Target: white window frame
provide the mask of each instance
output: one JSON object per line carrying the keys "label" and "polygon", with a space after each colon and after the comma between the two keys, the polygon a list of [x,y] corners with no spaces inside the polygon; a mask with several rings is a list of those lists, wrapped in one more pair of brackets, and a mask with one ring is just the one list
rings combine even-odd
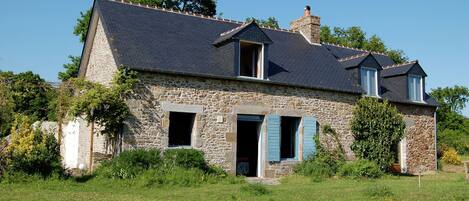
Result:
{"label": "white window frame", "polygon": [[[408,84],[407,88],[408,92],[409,100],[413,101],[414,102],[424,102],[424,98],[423,83],[423,77],[419,75],[414,75],[410,74],[409,73],[407,82]],[[412,100],[410,94],[410,93],[414,93],[416,92],[415,85],[414,88],[415,91],[411,92],[410,89],[410,80],[416,78],[417,78],[419,80],[420,84],[420,89],[418,89],[420,92],[420,100]],[[413,95],[416,97],[417,94],[415,94]],[[414,82],[411,83],[414,84]]]}
{"label": "white window frame", "polygon": [[[264,45],[265,44],[256,42],[244,40],[240,40],[238,44],[238,77],[247,79],[264,80]],[[260,57],[260,67],[259,65],[258,73],[259,77],[241,76],[241,72],[240,74],[241,68],[241,43],[247,43],[261,45],[261,49],[259,57]]]}
{"label": "white window frame", "polygon": [[[363,85],[362,74],[361,70],[374,71],[375,77],[375,95],[369,95],[367,90],[366,92],[365,90],[366,94],[364,95],[374,97],[381,97],[379,96],[378,83],[378,70],[375,68],[365,67],[361,67],[360,70],[360,79],[361,85]],[[370,83],[368,83],[368,87],[371,91],[370,84]],[[370,79],[365,80],[367,81]]]}

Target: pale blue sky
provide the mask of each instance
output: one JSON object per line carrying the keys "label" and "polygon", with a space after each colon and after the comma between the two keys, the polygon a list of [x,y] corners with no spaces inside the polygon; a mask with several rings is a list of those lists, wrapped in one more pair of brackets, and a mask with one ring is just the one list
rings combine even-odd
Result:
{"label": "pale blue sky", "polygon": [[[464,85],[469,87],[469,1],[463,0],[442,1],[436,0],[396,0],[392,1],[358,0],[351,1],[337,0],[255,0],[218,0],[218,13],[223,13],[223,17],[242,21],[247,17],[253,16],[259,18],[276,17],[283,28],[288,28],[289,22],[301,16],[305,5],[311,5],[313,14],[321,16],[323,24],[343,27],[360,26],[369,34],[377,34],[392,48],[403,49],[411,60],[418,59],[429,76],[426,81],[428,90],[440,86]],[[49,81],[57,81],[57,74],[62,68],[62,64],[68,62],[67,55],[81,55],[82,46],[78,38],[72,34],[73,27],[80,12],[90,8],[92,4],[92,0],[2,0],[0,4],[0,70],[11,70],[17,72],[31,70]],[[469,109],[465,109],[464,114],[469,117]]]}

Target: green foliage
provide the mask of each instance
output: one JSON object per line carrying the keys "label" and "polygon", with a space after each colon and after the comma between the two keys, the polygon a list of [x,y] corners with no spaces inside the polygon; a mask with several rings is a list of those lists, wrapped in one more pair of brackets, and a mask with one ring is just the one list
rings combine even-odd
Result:
{"label": "green foliage", "polygon": [[337,27],[335,27],[331,30],[330,26],[322,26],[320,36],[322,42],[336,44],[356,48],[362,49],[370,51],[381,52],[388,54],[394,62],[398,63],[402,63],[408,60],[403,51],[401,50],[394,50],[387,48],[382,39],[375,35],[368,38],[365,32],[361,28],[356,26],[350,27],[346,29]]}
{"label": "green foliage", "polygon": [[69,78],[74,78],[78,77],[80,61],[81,61],[81,57],[79,56],[71,56],[70,54],[69,58],[71,63],[65,64],[63,66],[65,70],[64,72],[60,72],[58,73],[58,77],[62,82],[71,79]]}
{"label": "green foliage", "polygon": [[377,99],[369,97],[362,97],[357,103],[354,109],[351,124],[351,129],[355,140],[354,141],[351,147],[357,157],[375,162],[382,170],[386,170],[394,162],[395,150],[392,149],[393,145],[398,144],[404,134],[405,124],[402,116],[395,107],[390,105],[387,101],[381,102]]}
{"label": "green foliage", "polygon": [[265,20],[263,19],[257,19],[253,17],[249,17],[248,19],[247,17],[245,21],[248,22],[255,21],[258,25],[268,27],[279,29],[280,27],[278,23],[278,20],[274,17],[270,17]]}
{"label": "green foliage", "polygon": [[432,89],[430,95],[437,100],[440,106],[437,110],[437,113],[438,143],[439,148],[446,147],[451,147],[464,154],[469,153],[469,120],[460,114],[465,107],[469,99],[469,91],[468,87],[458,86],[453,87],[449,87]]}
{"label": "green foliage", "polygon": [[440,105],[437,111],[438,125],[438,129],[441,131],[448,128],[453,130],[462,129],[464,118],[460,113],[465,106],[469,99],[469,90],[467,87],[459,86],[455,86],[453,87],[449,87],[432,89],[430,95],[437,100]]}
{"label": "green foliage", "polygon": [[89,24],[91,17],[91,9],[84,12],[80,12],[80,16],[77,20],[77,23],[74,28],[73,34],[80,37],[80,42],[85,42],[87,34]]}
{"label": "green foliage", "polygon": [[367,160],[361,159],[357,159],[359,160],[352,161],[341,166],[338,172],[339,175],[344,177],[359,178],[377,178],[381,177],[383,173],[379,166],[374,162]]}
{"label": "green foliage", "polygon": [[[9,134],[13,117],[14,107],[15,107],[13,98],[11,92],[7,87],[6,83],[4,83],[1,79],[0,82],[0,139],[5,136]],[[1,148],[1,144],[0,142],[0,146]]]}
{"label": "green foliage", "polygon": [[[94,122],[103,127],[103,129],[99,132],[104,135],[109,143],[114,147],[121,132],[124,122],[128,116],[129,112],[128,106],[125,102],[125,98],[133,91],[133,87],[138,81],[136,78],[136,73],[121,66],[118,71],[114,76],[112,85],[109,87],[105,87],[104,85],[87,81],[81,78],[76,78],[71,80],[72,85],[75,89],[75,96],[71,98],[66,97],[71,94],[66,90],[61,95],[66,96],[60,98],[68,108],[61,108],[68,111],[68,114],[73,117],[84,117],[89,122]],[[64,115],[64,110],[60,114]]]}
{"label": "green foliage", "polygon": [[194,168],[203,170],[207,170],[207,168],[208,168],[204,159],[203,152],[197,150],[191,149],[169,149],[164,152],[164,156],[165,164],[172,167],[180,167],[189,169],[190,168]]}
{"label": "green foliage", "polygon": [[321,179],[328,178],[334,176],[337,172],[341,165],[345,163],[345,153],[339,139],[338,140],[338,135],[333,128],[329,125],[325,125],[321,127],[323,135],[331,135],[335,142],[337,148],[333,150],[329,150],[322,146],[318,135],[315,136],[316,151],[315,155],[311,156],[294,167],[294,172],[301,175],[308,176],[312,177],[315,181],[320,181]]}
{"label": "green foliage", "polygon": [[117,179],[127,179],[134,178],[143,172],[149,169],[159,167],[163,162],[160,151],[156,149],[151,149],[147,150],[141,149],[135,150],[122,152],[116,157],[109,161],[105,161],[95,170],[95,174],[103,177]]}
{"label": "green foliage", "polygon": [[449,148],[449,149],[443,152],[443,155],[441,159],[446,163],[448,164],[455,165],[461,165],[462,163],[461,158],[458,153],[454,148]]}
{"label": "green foliage", "polygon": [[244,192],[257,196],[265,195],[270,193],[270,191],[263,185],[259,183],[255,183],[253,184],[249,184],[245,185],[240,188],[241,191]]}
{"label": "green foliage", "polygon": [[441,148],[442,145],[446,147],[450,147],[455,149],[456,151],[460,153],[465,154],[469,153],[469,137],[468,133],[463,131],[464,130],[458,130],[446,129],[439,133],[438,138],[438,142]]}
{"label": "green foliage", "polygon": [[36,130],[31,127],[30,119],[26,116],[17,116],[13,124],[11,132],[11,140],[6,149],[7,165],[7,171],[12,172],[22,172],[30,175],[39,174],[45,177],[51,176],[53,173],[63,174],[63,169],[61,166],[61,160],[59,146],[56,141],[55,137],[51,134],[42,133],[40,130]]}
{"label": "green foliage", "polygon": [[37,121],[46,120],[50,112],[49,105],[52,100],[55,97],[49,93],[55,92],[51,85],[47,83],[38,75],[29,71],[24,73],[15,74],[12,72],[0,72],[0,83],[3,83],[1,87],[7,95],[7,99],[13,100],[13,103],[9,106],[14,105],[13,109],[14,113],[17,113],[29,116],[32,122]]}

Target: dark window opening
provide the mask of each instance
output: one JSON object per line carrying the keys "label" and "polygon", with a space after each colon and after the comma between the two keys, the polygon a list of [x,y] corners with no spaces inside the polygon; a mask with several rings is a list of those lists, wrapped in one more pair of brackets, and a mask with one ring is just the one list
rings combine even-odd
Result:
{"label": "dark window opening", "polygon": [[300,118],[294,117],[282,117],[281,120],[281,152],[280,157],[285,159],[288,158],[295,158],[296,156],[296,143],[297,133],[299,129]]}
{"label": "dark window opening", "polygon": [[243,42],[240,42],[240,76],[262,78],[263,74],[262,65],[263,67],[262,54],[262,45]]}
{"label": "dark window opening", "polygon": [[170,114],[169,137],[169,145],[170,147],[179,146],[190,146],[191,144],[191,139],[193,128],[195,118],[195,114],[191,113],[171,112]]}

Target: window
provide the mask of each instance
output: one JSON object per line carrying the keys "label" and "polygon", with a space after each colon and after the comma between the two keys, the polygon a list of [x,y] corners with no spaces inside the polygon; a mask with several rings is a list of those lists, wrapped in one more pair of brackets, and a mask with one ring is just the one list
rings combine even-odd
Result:
{"label": "window", "polygon": [[423,101],[422,97],[423,91],[423,86],[422,88],[423,82],[422,84],[423,80],[421,76],[419,76],[409,75],[408,82],[409,99],[412,101],[418,101],[422,102]]}
{"label": "window", "polygon": [[171,112],[170,114],[169,137],[169,146],[171,147],[182,146],[191,146],[191,138],[193,130],[195,117],[195,114],[191,113]]}
{"label": "window", "polygon": [[294,117],[281,117],[281,129],[280,158],[285,159],[295,158],[297,153],[296,154],[297,145],[296,140],[297,142],[297,137],[298,129],[300,121],[300,118]]}
{"label": "window", "polygon": [[361,84],[363,89],[366,93],[366,95],[371,96],[378,96],[377,87],[378,89],[377,80],[377,70],[373,68],[368,68],[362,67],[361,70]]}
{"label": "window", "polygon": [[263,78],[263,45],[259,44],[244,42],[240,42],[240,62],[239,75],[245,77]]}

